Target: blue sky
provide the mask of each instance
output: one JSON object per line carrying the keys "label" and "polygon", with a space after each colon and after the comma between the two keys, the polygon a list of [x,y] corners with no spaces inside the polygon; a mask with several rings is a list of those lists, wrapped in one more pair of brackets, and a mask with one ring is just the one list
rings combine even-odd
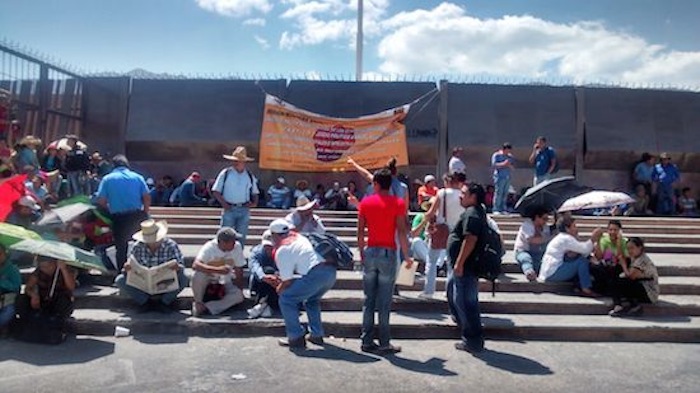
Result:
{"label": "blue sky", "polygon": [[[620,83],[636,85],[700,86],[700,28],[697,20],[700,15],[700,0],[475,0],[471,1],[365,0],[365,79],[379,79],[406,75],[410,79],[425,76],[481,76],[498,79]],[[354,78],[355,0],[0,0],[0,36],[89,72],[126,72],[139,67],[155,73],[214,75],[230,74],[253,77],[302,75],[312,79]]]}

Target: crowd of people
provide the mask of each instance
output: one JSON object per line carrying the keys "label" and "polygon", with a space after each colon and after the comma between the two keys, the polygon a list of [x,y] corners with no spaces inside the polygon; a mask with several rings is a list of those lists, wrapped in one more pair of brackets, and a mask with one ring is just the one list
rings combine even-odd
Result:
{"label": "crowd of people", "polygon": [[[244,301],[243,289],[247,286],[257,305],[248,310],[250,318],[265,317],[280,311],[285,322],[287,335],[279,344],[295,349],[324,342],[319,299],[335,284],[337,266],[319,256],[305,233],[326,233],[326,228],[314,209],[358,210],[357,240],[363,272],[364,301],[361,351],[394,354],[402,349],[390,342],[390,311],[398,265],[425,262],[425,282],[421,298],[433,297],[437,272],[443,265],[448,275],[447,295],[450,311],[463,333],[455,348],[477,353],[485,348],[478,302],[478,274],[473,270],[487,226],[498,233],[498,226],[486,213],[507,213],[510,178],[515,162],[508,142],[493,154],[493,205],[488,207],[488,187],[468,181],[461,148],[455,148],[440,186],[434,175],[426,175],[414,196],[422,211],[408,224],[411,202],[409,183],[400,179],[394,159],[373,173],[349,158],[348,162],[369,185],[362,194],[353,181],[343,188],[336,182],[327,190],[320,184],[313,193],[307,180],[299,180],[292,191],[281,176],[267,190],[267,198],[247,164],[253,160],[242,145],[223,157],[231,163],[220,171],[214,180],[206,183],[196,171],[178,186],[167,175],[154,184],[132,169],[126,156],[117,155],[108,163],[96,151],[88,157],[86,147],[74,136],[67,136],[48,149],[41,165],[36,155],[37,139],[25,138],[8,163],[27,175],[26,194],[17,199],[7,221],[31,229],[50,204],[69,197],[90,196],[98,208],[51,232],[55,238],[74,242],[107,256],[106,247],[115,246],[112,268],[116,277],[114,283],[142,311],[173,312],[178,293],[189,284],[194,295],[192,316],[216,315]],[[642,304],[658,300],[658,275],[639,238],[624,238],[620,221],[611,220],[606,232],[598,227],[586,241],[580,237],[575,219],[565,214],[550,225],[548,210],[538,210],[523,220],[514,245],[515,258],[528,281],[572,282],[583,296],[609,295],[615,300],[610,316],[638,315]],[[36,314],[50,315],[59,327],[71,315],[77,274],[71,267],[53,258],[39,257],[37,268],[25,282],[25,292],[19,296],[20,276],[3,246],[0,250],[1,327],[13,322],[27,330]],[[194,275],[187,277],[181,247],[169,237],[167,223],[150,219],[150,206],[160,203],[184,206],[217,205],[222,209],[220,231],[200,249],[193,263]],[[649,182],[637,184],[657,197],[657,206],[666,209],[680,174],[664,153],[660,164],[654,164]],[[130,284],[129,278],[137,264],[149,269],[165,264],[175,272],[177,284],[169,292],[149,293]],[[285,218],[272,221],[259,244],[244,256],[251,208],[260,206],[291,210]],[[538,138],[529,159],[534,166],[533,185],[551,178],[558,169],[556,154],[544,137]],[[298,322],[302,304],[309,318],[309,337]],[[248,284],[243,282],[246,264],[251,272]],[[375,311],[378,316],[378,334],[375,338]],[[80,163],[68,167],[69,157]]]}

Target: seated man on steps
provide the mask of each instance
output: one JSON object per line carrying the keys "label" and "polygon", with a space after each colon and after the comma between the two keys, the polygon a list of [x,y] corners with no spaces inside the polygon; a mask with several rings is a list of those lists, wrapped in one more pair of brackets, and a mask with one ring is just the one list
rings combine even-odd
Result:
{"label": "seated man on steps", "polygon": [[261,244],[257,245],[251,250],[249,258],[250,278],[249,286],[251,297],[255,296],[256,300],[256,305],[252,308],[247,310],[250,318],[269,317],[272,315],[272,309],[279,309],[278,298],[276,289],[280,282],[278,275],[278,270],[272,255],[272,251],[274,246],[270,230],[266,230],[263,234]]}
{"label": "seated man on steps", "polygon": [[[195,271],[191,284],[193,295],[192,316],[199,316],[207,312],[213,315],[217,315],[235,305],[242,303],[244,299],[242,290],[243,286],[243,268],[246,264],[241,243],[236,241],[239,236],[232,227],[222,227],[217,233],[216,239],[208,241],[200,250],[192,266]],[[214,298],[207,301],[207,296]],[[235,277],[236,285],[232,282]]]}
{"label": "seated man on steps", "polygon": [[280,283],[277,288],[280,308],[285,322],[286,338],[279,340],[279,344],[293,349],[306,348],[306,332],[300,323],[299,318],[300,306],[305,304],[310,335],[308,340],[317,345],[323,345],[324,332],[321,319],[320,299],[326,292],[332,288],[336,280],[336,266],[334,262],[327,262],[315,251],[311,243],[306,237],[291,230],[289,223],[283,219],[276,219],[270,225],[269,229],[272,235],[272,239],[276,248],[274,258],[279,270]]}
{"label": "seated man on steps", "polygon": [[[121,293],[130,296],[139,306],[139,311],[143,312],[148,311],[152,308],[164,313],[174,311],[172,307],[180,291],[187,286],[188,280],[184,273],[184,263],[182,254],[178,244],[167,236],[168,229],[166,221],[156,221],[149,219],[140,223],[141,230],[132,236],[136,242],[129,255],[129,260],[125,262],[120,275],[116,277],[115,282]],[[133,258],[140,264],[148,268],[160,265],[173,260],[177,261],[173,268],[177,270],[179,286],[177,290],[160,295],[160,300],[151,304],[151,300],[156,301],[155,297],[137,288],[127,284],[127,275],[132,268],[131,263]]]}

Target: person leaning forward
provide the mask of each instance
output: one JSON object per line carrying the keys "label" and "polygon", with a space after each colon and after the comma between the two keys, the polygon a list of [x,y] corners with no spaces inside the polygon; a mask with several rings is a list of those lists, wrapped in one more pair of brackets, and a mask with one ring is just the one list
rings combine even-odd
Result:
{"label": "person leaning forward", "polygon": [[153,304],[157,311],[168,313],[174,310],[171,307],[174,303],[180,291],[188,285],[188,280],[184,273],[184,259],[178,244],[167,236],[168,229],[166,221],[156,221],[148,219],[140,223],[141,230],[134,234],[133,238],[136,242],[130,253],[129,260],[124,265],[121,274],[116,277],[115,282],[121,293],[130,296],[139,306],[139,311],[147,311],[151,309],[150,301],[157,298],[137,288],[127,284],[127,275],[132,270],[131,260],[135,259],[138,263],[148,268],[164,264],[172,260],[178,261],[172,268],[177,270],[178,282],[179,286],[177,290],[161,294],[159,301]]}
{"label": "person leaning forward", "polygon": [[223,169],[217,176],[212,188],[212,194],[222,207],[221,227],[232,227],[240,234],[241,244],[245,245],[250,217],[249,208],[258,205],[259,190],[257,178],[246,168],[246,163],[254,160],[247,156],[246,148],[238,145],[230,155],[223,155],[224,158],[232,162],[231,166]]}
{"label": "person leaning forward", "polygon": [[279,305],[284,319],[287,338],[279,339],[279,344],[294,349],[304,348],[306,344],[305,330],[300,323],[299,319],[300,305],[305,305],[310,336],[309,341],[317,345],[323,345],[324,332],[321,317],[320,300],[325,293],[332,288],[336,280],[336,266],[334,262],[325,261],[314,249],[311,243],[307,238],[291,229],[291,225],[285,219],[276,219],[269,226],[275,248],[274,259],[279,269],[279,278],[280,282],[277,287],[277,292],[279,296]]}
{"label": "person leaning forward", "polygon": [[116,250],[116,258],[117,270],[121,270],[126,260],[129,241],[132,235],[139,230],[139,224],[148,218],[151,201],[150,193],[143,177],[129,168],[129,162],[124,155],[118,155],[113,158],[114,169],[101,180],[97,193],[97,201],[99,205],[105,208],[110,212],[112,219],[112,229]]}
{"label": "person leaning forward", "polygon": [[[243,268],[246,264],[242,246],[237,240],[238,234],[231,227],[222,227],[217,233],[216,239],[208,241],[200,250],[192,266],[195,271],[191,284],[194,300],[192,308],[192,316],[198,316],[208,311],[211,315],[217,315],[231,307],[244,302],[243,287]],[[210,300],[205,302],[205,294],[211,284],[223,286],[223,296],[217,299]]]}

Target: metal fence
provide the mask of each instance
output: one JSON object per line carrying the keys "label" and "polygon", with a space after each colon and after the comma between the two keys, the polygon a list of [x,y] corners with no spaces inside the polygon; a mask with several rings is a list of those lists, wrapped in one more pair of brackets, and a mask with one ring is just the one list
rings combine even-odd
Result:
{"label": "metal fence", "polygon": [[6,111],[2,129],[8,137],[8,141],[11,145],[24,135],[33,135],[45,141],[54,140],[65,134],[81,134],[83,122],[83,77],[67,67],[57,65],[39,57],[28,53],[15,45],[5,42],[0,42],[0,87]]}

